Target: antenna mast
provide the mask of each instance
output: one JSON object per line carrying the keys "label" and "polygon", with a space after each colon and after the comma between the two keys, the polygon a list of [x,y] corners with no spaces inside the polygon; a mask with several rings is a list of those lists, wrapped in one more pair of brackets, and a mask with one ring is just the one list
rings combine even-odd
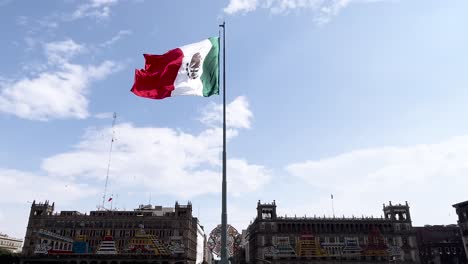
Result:
{"label": "antenna mast", "polygon": [[112,151],[115,133],[115,129],[114,129],[117,116],[116,112],[113,113],[112,132],[112,137],[110,146],[108,164],[106,178],[105,184],[103,197],[102,204],[102,209],[105,209],[105,199],[106,199],[108,183],[109,175],[111,160]]}

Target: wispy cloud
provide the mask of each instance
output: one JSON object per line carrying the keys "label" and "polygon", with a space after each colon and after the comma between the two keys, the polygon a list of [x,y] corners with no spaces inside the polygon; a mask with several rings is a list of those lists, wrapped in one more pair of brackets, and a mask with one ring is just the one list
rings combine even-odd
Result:
{"label": "wispy cloud", "polygon": [[119,70],[121,66],[117,63],[112,61],[105,61],[97,65],[83,65],[72,63],[71,59],[78,55],[87,51],[85,46],[68,39],[64,41],[52,42],[44,44],[44,52],[47,58],[47,63],[41,65],[46,69],[30,78],[26,72],[24,77],[1,84],[0,89],[0,112],[12,114],[21,118],[46,121],[52,119],[76,118],[81,119],[88,117],[88,101],[87,96],[89,88],[92,82],[106,78],[110,74]]}
{"label": "wispy cloud", "polygon": [[224,8],[224,12],[231,15],[239,13],[243,14],[252,12],[258,9],[266,9],[275,14],[285,14],[293,10],[306,9],[314,10],[316,16],[315,17],[316,22],[320,24],[328,22],[333,16],[337,15],[340,11],[348,6],[352,3],[356,3],[388,1],[393,1],[391,0],[230,0],[229,4]]}
{"label": "wispy cloud", "polygon": [[45,53],[48,59],[49,63],[55,64],[56,63],[61,63],[66,62],[78,54],[85,52],[86,50],[85,46],[77,43],[70,39],[67,40],[47,43],[44,45]]}
{"label": "wispy cloud", "polygon": [[108,47],[112,45],[116,42],[125,37],[132,34],[132,31],[128,30],[120,30],[117,34],[110,39],[99,45],[101,47]]}
{"label": "wispy cloud", "polygon": [[58,28],[59,25],[57,21],[55,21],[48,19],[44,19],[42,20],[38,20],[38,22],[37,22],[40,27],[43,28],[51,30]]}
{"label": "wispy cloud", "polygon": [[69,20],[70,15],[64,15],[62,16],[57,13],[55,13],[43,17],[37,18],[25,16],[18,16],[16,19],[16,24],[22,28],[29,37],[35,36],[39,38],[54,35],[55,30],[58,28],[61,22]]}
{"label": "wispy cloud", "polygon": [[27,25],[29,20],[27,16],[18,16],[16,20],[16,23],[21,26],[23,26]]}
{"label": "wispy cloud", "polygon": [[104,112],[102,113],[98,113],[94,115],[95,118],[100,119],[108,119],[112,118],[114,113],[110,112]]}
{"label": "wispy cloud", "polygon": [[76,19],[86,17],[92,17],[100,19],[109,17],[111,12],[111,6],[117,3],[119,1],[117,0],[90,0],[78,6],[74,13],[73,13],[71,18]]}
{"label": "wispy cloud", "polygon": [[[117,4],[120,0],[87,0],[83,1],[79,1],[74,6],[72,11],[56,11],[40,18],[35,18],[24,16],[18,16],[16,19],[16,24],[24,28],[29,36],[41,37],[46,33],[50,35],[53,35],[56,29],[64,22],[72,22],[78,19],[89,18],[100,20],[109,18],[111,14],[111,7]],[[131,32],[122,31],[120,37]]]}

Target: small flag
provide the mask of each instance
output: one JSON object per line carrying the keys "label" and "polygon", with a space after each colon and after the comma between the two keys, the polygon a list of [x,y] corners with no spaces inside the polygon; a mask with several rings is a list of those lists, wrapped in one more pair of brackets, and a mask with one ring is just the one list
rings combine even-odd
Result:
{"label": "small flag", "polygon": [[199,42],[183,46],[169,51],[161,55],[144,54],[145,62],[145,69],[135,70],[134,84],[131,90],[137,96],[154,99],[160,99],[180,95],[191,95],[208,97],[215,94],[219,94],[219,84],[218,80],[219,74],[219,67],[218,63],[219,53],[219,37],[213,37]]}
{"label": "small flag", "polygon": [[331,194],[331,199],[333,199],[333,194]]}
{"label": "small flag", "polygon": [[112,201],[113,198],[111,196],[108,200],[108,202]]}

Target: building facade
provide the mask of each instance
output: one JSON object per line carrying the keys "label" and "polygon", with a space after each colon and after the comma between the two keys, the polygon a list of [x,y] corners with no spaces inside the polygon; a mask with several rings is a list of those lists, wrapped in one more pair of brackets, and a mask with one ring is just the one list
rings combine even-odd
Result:
{"label": "building facade", "polygon": [[8,235],[0,233],[0,248],[5,249],[14,253],[20,253],[23,241],[23,240],[11,237],[8,236]]}
{"label": "building facade", "polygon": [[468,201],[467,201],[452,205],[456,210],[456,212],[458,216],[458,224],[462,237],[465,253],[466,254],[468,260]]}
{"label": "building facade", "polygon": [[276,214],[276,203],[263,203],[259,201],[257,205],[257,217],[249,226],[245,235],[245,242],[244,246],[246,263],[288,263],[344,263],[348,262],[359,263],[420,263],[415,231],[412,226],[410,212],[408,204],[393,206],[391,202],[383,207],[384,217],[380,218],[366,217],[334,217],[330,218],[322,217],[281,217]]}
{"label": "building facade", "polygon": [[416,232],[418,248],[419,250],[421,264],[468,264],[463,246],[461,234],[457,225],[433,225],[435,226],[427,225],[423,227],[414,227]]}
{"label": "building facade", "polygon": [[146,205],[132,211],[112,211],[108,210],[92,211],[88,214],[83,214],[76,211],[62,211],[58,213],[54,213],[54,203],[38,203],[34,201],[32,205],[23,248],[23,263],[51,263],[55,261],[62,263],[92,264],[96,263],[117,264],[131,263],[136,260],[140,263],[177,264],[194,264],[203,263],[204,255],[198,244],[204,243],[205,237],[203,229],[200,225],[197,218],[192,216],[192,206],[190,202],[186,205],[181,205],[176,202],[174,208]]}

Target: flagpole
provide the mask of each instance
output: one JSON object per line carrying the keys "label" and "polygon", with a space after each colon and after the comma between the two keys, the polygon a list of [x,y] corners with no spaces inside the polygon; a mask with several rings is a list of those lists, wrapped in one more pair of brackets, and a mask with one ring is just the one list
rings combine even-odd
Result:
{"label": "flagpole", "polygon": [[334,198],[332,193],[331,195],[332,209],[333,219],[335,217],[334,204],[334,199],[333,201]]}
{"label": "flagpole", "polygon": [[222,205],[221,228],[221,260],[220,264],[229,264],[228,258],[227,241],[227,198],[226,196],[227,192],[226,169],[226,86],[225,55],[225,22],[222,23],[224,24],[218,25],[223,28],[223,81],[223,151],[222,155],[223,160],[222,177]]}

